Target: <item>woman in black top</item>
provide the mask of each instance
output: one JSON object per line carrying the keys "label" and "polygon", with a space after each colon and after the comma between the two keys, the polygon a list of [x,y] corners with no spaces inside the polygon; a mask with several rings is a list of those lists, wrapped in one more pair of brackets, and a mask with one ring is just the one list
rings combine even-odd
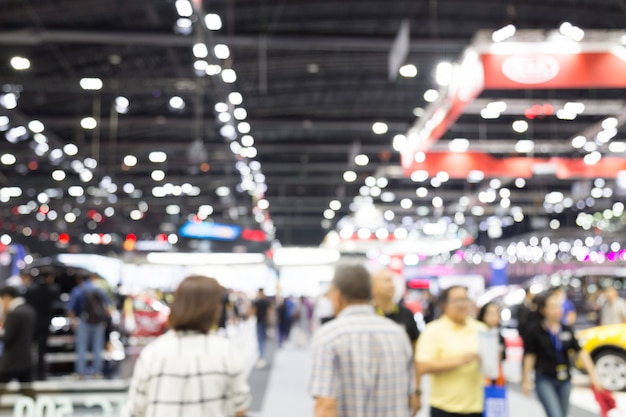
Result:
{"label": "woman in black top", "polygon": [[570,362],[569,355],[572,351],[577,353],[590,377],[592,384],[596,389],[600,390],[601,386],[595,371],[595,368],[589,354],[581,349],[571,328],[561,323],[563,312],[563,301],[555,291],[551,290],[543,294],[538,295],[535,300],[537,307],[538,318],[530,326],[525,346],[522,388],[524,394],[529,395],[531,390],[530,375],[533,368],[535,372],[535,383],[537,395],[545,410],[548,417],[567,417],[571,387]]}

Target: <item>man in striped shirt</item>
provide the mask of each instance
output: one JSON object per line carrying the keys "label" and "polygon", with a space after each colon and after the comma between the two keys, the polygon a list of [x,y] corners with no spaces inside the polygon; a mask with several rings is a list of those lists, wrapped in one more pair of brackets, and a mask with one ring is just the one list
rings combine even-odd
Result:
{"label": "man in striped shirt", "polygon": [[411,346],[403,329],[391,320],[378,316],[370,302],[371,292],[371,278],[367,270],[361,265],[345,265],[337,268],[329,293],[337,318],[325,325],[316,333],[313,345],[313,364],[310,385],[310,393],[315,399],[315,417],[407,417],[411,416],[410,401],[416,390]]}

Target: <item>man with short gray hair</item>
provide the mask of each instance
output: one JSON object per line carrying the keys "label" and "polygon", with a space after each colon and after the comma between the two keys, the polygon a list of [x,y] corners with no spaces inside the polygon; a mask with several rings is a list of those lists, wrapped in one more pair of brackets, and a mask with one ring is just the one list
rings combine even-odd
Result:
{"label": "man with short gray hair", "polygon": [[411,417],[410,401],[416,389],[411,345],[403,329],[389,319],[378,316],[370,302],[371,294],[371,278],[369,272],[361,265],[341,265],[336,270],[329,293],[336,315],[334,320],[322,326],[315,336],[313,344],[313,362],[309,393],[315,398],[315,417]]}

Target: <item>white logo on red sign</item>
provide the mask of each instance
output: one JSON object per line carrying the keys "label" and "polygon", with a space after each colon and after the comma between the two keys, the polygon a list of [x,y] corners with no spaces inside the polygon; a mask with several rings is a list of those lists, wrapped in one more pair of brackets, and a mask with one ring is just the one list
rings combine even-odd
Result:
{"label": "white logo on red sign", "polygon": [[511,80],[523,84],[539,84],[547,82],[553,79],[559,74],[560,68],[558,60],[552,56],[546,55],[514,55],[505,59],[502,65],[502,70],[505,76]]}

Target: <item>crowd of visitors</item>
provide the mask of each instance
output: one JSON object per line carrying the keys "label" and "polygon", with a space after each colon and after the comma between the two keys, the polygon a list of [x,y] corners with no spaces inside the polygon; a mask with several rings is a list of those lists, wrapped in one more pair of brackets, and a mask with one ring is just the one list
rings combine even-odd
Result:
{"label": "crowd of visitors", "polygon": [[[245,416],[251,397],[240,350],[228,336],[226,328],[231,324],[250,319],[255,323],[259,357],[256,368],[268,366],[267,339],[275,339],[279,348],[288,343],[299,348],[310,347],[312,360],[309,391],[314,400],[314,417],[413,417],[422,407],[421,382],[424,375],[429,375],[430,387],[427,401],[431,417],[483,416],[485,400],[485,386],[506,385],[501,364],[506,358],[506,347],[500,331],[500,309],[497,303],[486,303],[478,311],[466,287],[455,285],[446,288],[423,310],[430,315],[427,325],[420,332],[413,312],[402,303],[393,274],[384,268],[371,273],[362,265],[338,266],[328,291],[315,302],[305,297],[269,297],[262,288],[251,301],[222,287],[214,278],[191,276],[182,281],[170,301],[169,330],[142,350],[136,362],[124,415],[130,417],[155,416]],[[556,287],[536,295],[529,291],[518,311],[519,333],[523,341],[522,392],[528,395],[534,390],[548,417],[567,417],[571,388],[571,353],[575,354],[582,363],[595,390],[603,391],[591,358],[580,346],[572,329],[575,314],[565,293]],[[45,363],[47,328],[53,313],[49,300],[58,298],[59,290],[51,276],[24,276],[22,288],[6,286],[0,289],[3,328],[0,336],[3,352],[0,358],[0,384],[15,379],[24,384],[47,377]],[[76,335],[76,373],[79,378],[100,376],[102,371],[102,353],[116,300],[94,274],[79,278],[69,297],[66,308]],[[626,303],[613,288],[607,288],[603,295],[605,301],[599,310],[600,323],[606,325],[626,322]],[[496,376],[486,377],[483,366],[485,352],[479,340],[487,332],[497,334],[495,351],[500,365]],[[88,367],[87,346],[92,348],[93,359]],[[35,347],[38,355],[31,357],[31,347]]]}

